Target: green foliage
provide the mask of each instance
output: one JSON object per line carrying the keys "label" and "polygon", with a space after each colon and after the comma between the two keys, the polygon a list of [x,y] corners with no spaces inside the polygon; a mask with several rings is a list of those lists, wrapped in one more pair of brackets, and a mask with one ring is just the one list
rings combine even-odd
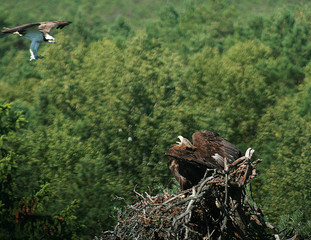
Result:
{"label": "green foliage", "polygon": [[[252,146],[262,160],[259,178],[254,183],[255,201],[262,205],[267,217],[274,222],[293,230],[306,237],[310,225],[301,223],[310,221],[310,150],[311,68],[310,63],[310,5],[307,1],[294,5],[289,1],[240,1],[236,3],[226,0],[162,1],[64,1],[47,2],[4,1],[1,5],[0,24],[8,27],[29,22],[61,19],[72,20],[72,24],[60,31],[55,29],[51,34],[57,38],[57,44],[41,44],[39,52],[45,58],[34,62],[28,62],[29,41],[13,35],[0,39],[0,168],[1,176],[0,223],[2,238],[9,232],[11,238],[20,239],[54,238],[59,239],[75,239],[100,236],[102,230],[110,229],[115,223],[114,208],[120,209],[134,198],[131,190],[157,192],[178,190],[176,181],[170,176],[164,153],[180,134],[188,138],[197,130],[214,130],[244,150]],[[276,8],[281,2],[283,8]]]}
{"label": "green foliage", "polygon": [[187,1],[183,12],[178,13],[174,7],[170,6],[164,9],[160,15],[160,21],[147,26],[147,33],[152,37],[159,38],[170,48],[179,53],[186,59],[194,53],[199,52],[206,45],[218,48],[221,52],[224,50],[226,44],[224,42],[226,37],[234,34],[234,20],[237,16],[234,6],[228,1],[214,1]]}
{"label": "green foliage", "polygon": [[[275,61],[271,56],[271,51],[268,47],[261,43],[256,41],[249,41],[234,45],[223,55],[209,47],[205,48],[201,53],[196,55],[190,61],[191,66],[187,75],[188,82],[185,90],[188,95],[187,101],[194,106],[192,110],[198,121],[203,129],[213,129],[234,142],[240,143],[250,141],[256,132],[258,119],[264,112],[265,108],[274,102],[274,85],[270,84],[264,73],[264,66],[271,65],[275,65]],[[205,111],[200,110],[205,108]]]}
{"label": "green foliage", "polygon": [[306,219],[304,212],[298,210],[293,213],[294,214],[288,215],[283,215],[280,219],[279,224],[279,228],[282,232],[281,235],[283,238],[287,238],[291,237],[295,234],[296,234],[302,237],[301,238],[305,239],[309,239],[311,236],[310,234],[311,230],[311,223],[308,219],[308,221],[304,220]]}
{"label": "green foliage", "polygon": [[309,221],[310,211],[310,199],[311,193],[307,187],[310,183],[309,179],[310,171],[310,151],[311,147],[310,142],[310,126],[311,114],[309,106],[310,102],[310,64],[306,69],[307,78],[305,79],[305,83],[301,85],[297,94],[280,99],[274,107],[269,109],[260,121],[257,138],[259,149],[266,161],[263,164],[264,168],[261,170],[265,173],[260,177],[261,186],[257,186],[259,190],[255,197],[259,198],[263,205],[265,210],[272,220],[276,221],[279,216],[284,214],[288,215],[298,210],[303,212],[303,221]]}
{"label": "green foliage", "polygon": [[277,73],[279,81],[281,80],[288,87],[293,87],[303,81],[304,77],[304,71],[303,69],[309,61],[311,52],[309,24],[311,17],[308,7],[300,8],[295,7],[293,11],[289,11],[288,9],[284,9],[278,12],[268,19],[264,19],[257,16],[252,19],[247,30],[247,37],[254,37],[262,40],[265,44],[271,48],[273,54],[278,60],[278,65],[275,70]]}
{"label": "green foliage", "polygon": [[[48,183],[40,185],[32,185],[31,189],[27,183],[34,180],[36,176],[33,170],[27,172],[22,166],[27,166],[27,162],[20,161],[18,155],[14,152],[10,151],[10,138],[14,138],[15,133],[25,121],[22,114],[17,112],[11,111],[11,105],[5,103],[0,105],[0,168],[0,239],[35,239],[51,237],[54,239],[76,239],[71,237],[77,236],[78,230],[82,226],[77,226],[74,215],[75,211],[73,206],[69,206],[66,210],[61,211],[60,214],[48,212],[48,207],[53,201],[54,190]],[[62,230],[62,222],[66,222],[66,227]],[[29,173],[26,176],[25,172]]]}

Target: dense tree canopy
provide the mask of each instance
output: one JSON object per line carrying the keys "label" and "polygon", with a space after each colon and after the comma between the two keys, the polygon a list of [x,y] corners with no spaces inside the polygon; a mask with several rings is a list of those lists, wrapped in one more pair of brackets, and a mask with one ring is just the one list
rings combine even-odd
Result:
{"label": "dense tree canopy", "polygon": [[303,236],[311,232],[311,207],[310,177],[311,150],[310,127],[311,117],[311,52],[310,37],[311,12],[308,0],[295,4],[290,1],[208,1],[117,1],[79,1],[34,1],[33,5],[26,1],[3,1],[1,7],[0,26],[10,27],[30,22],[50,20],[70,20],[74,23],[62,30],[52,32],[58,44],[41,44],[39,51],[45,58],[28,63],[29,41],[13,35],[0,39],[0,212],[0,239],[36,239],[40,238],[73,239],[99,236],[102,230],[111,228],[115,222],[115,212],[133,199],[133,189],[157,192],[163,189],[175,190],[175,182],[169,173],[164,153],[180,134],[188,138],[197,130],[215,130],[245,151],[248,146],[254,148],[258,158],[262,158],[259,177],[253,184],[253,193],[269,221],[292,229]]}

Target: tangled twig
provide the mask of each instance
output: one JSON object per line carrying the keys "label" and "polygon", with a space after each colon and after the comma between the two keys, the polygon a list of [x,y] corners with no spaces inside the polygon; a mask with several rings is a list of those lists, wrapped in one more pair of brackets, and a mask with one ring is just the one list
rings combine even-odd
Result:
{"label": "tangled twig", "polygon": [[226,161],[224,170],[214,170],[208,169],[204,177],[199,184],[187,190],[176,195],[167,193],[151,196],[147,193],[141,194],[134,191],[138,197],[134,204],[127,207],[125,211],[118,216],[118,223],[113,232],[109,231],[104,233],[104,239],[194,239],[276,239],[278,235],[275,233],[275,229],[271,229],[271,224],[266,223],[261,210],[257,207],[252,199],[252,196],[247,193],[246,188],[247,184],[256,176],[256,165],[261,160],[251,161],[253,150],[249,148],[245,155],[229,165]]}

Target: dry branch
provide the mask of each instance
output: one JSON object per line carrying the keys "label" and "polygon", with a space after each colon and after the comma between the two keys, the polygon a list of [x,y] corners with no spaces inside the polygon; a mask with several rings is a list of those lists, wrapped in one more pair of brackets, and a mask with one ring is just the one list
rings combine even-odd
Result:
{"label": "dry branch", "polygon": [[138,193],[134,190],[138,197],[132,205],[128,206],[126,210],[118,216],[118,223],[115,227],[114,231],[108,231],[104,233],[104,239],[109,239],[113,240],[122,239],[190,239],[194,240],[199,239],[270,239],[276,239],[275,232],[268,228],[269,224],[265,222],[261,210],[253,203],[251,194],[247,194],[246,186],[256,175],[256,164],[261,161],[251,161],[253,150],[249,149],[244,156],[229,165],[226,162],[224,170],[208,170],[203,178],[198,185],[177,195],[168,193],[151,196],[147,193],[143,194]]}

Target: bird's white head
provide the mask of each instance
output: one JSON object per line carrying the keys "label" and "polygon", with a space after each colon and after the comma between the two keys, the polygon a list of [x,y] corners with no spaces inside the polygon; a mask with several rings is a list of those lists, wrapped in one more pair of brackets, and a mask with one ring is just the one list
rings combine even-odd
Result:
{"label": "bird's white head", "polygon": [[184,138],[181,136],[176,137],[181,141],[179,142],[177,141],[176,143],[180,144],[178,145],[182,144]]}

